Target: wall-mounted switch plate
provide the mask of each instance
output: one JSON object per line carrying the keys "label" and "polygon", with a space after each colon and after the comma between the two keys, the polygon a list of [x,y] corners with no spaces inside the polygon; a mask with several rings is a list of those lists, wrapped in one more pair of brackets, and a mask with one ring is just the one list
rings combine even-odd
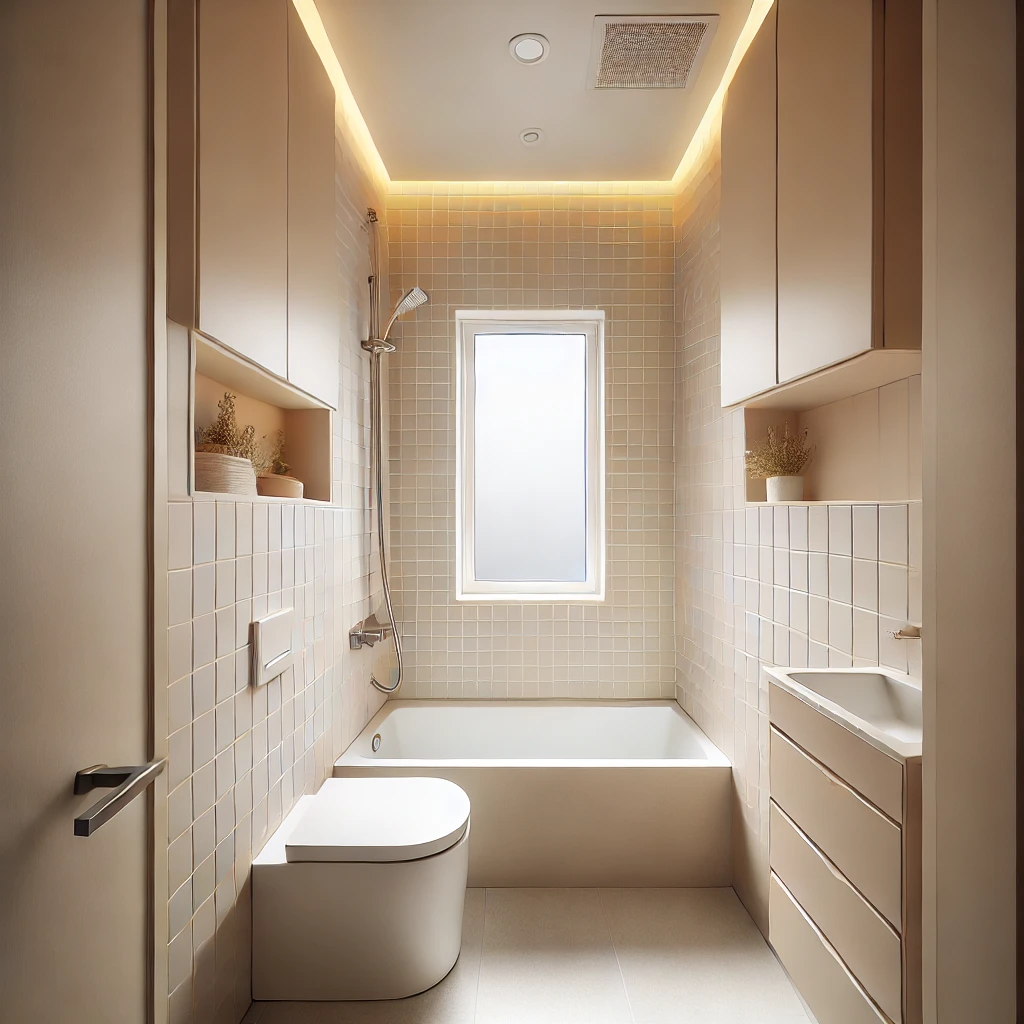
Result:
{"label": "wall-mounted switch plate", "polygon": [[295,609],[288,607],[257,620],[252,623],[252,643],[251,676],[252,685],[257,687],[267,683],[292,665],[294,656],[292,648],[292,629]]}

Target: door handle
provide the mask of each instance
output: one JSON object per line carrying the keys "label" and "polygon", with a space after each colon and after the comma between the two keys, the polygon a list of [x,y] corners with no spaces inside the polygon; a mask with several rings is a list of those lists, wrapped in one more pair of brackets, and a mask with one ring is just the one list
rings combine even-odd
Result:
{"label": "door handle", "polygon": [[74,781],[74,794],[79,795],[101,788],[114,790],[74,820],[74,835],[86,837],[91,835],[150,785],[163,770],[166,765],[166,759],[158,759],[144,765],[134,766],[109,767],[105,765],[97,765],[78,771]]}

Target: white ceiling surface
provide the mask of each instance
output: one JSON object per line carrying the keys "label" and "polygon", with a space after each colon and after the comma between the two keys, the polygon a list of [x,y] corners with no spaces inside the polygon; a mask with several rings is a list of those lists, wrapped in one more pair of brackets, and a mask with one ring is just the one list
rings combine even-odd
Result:
{"label": "white ceiling surface", "polygon": [[[532,180],[537,181],[670,180],[717,87],[750,8],[750,0],[398,0],[316,0],[323,23],[378,150],[392,180]],[[696,83],[689,89],[594,90],[587,87],[594,16],[605,15],[720,15],[719,22]],[[525,31],[543,34],[550,41],[550,56],[537,65],[520,65],[509,55],[509,39]],[[523,129],[540,127],[546,135],[541,145],[525,147],[518,137]]]}

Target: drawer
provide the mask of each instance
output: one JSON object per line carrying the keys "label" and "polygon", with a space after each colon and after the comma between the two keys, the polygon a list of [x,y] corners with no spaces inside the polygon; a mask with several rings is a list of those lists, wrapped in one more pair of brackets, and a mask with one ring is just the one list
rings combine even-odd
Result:
{"label": "drawer", "polygon": [[900,828],[773,727],[770,734],[770,796],[896,930],[901,930],[902,857]]}
{"label": "drawer", "polygon": [[773,801],[770,806],[770,863],[773,871],[827,939],[872,999],[897,1024],[902,1021],[902,954],[900,937],[891,927],[860,895],[832,863],[828,860],[778,807]]}
{"label": "drawer", "polygon": [[820,1024],[891,1024],[888,1018],[869,998],[832,947],[773,872],[769,892],[769,939],[777,955],[804,999]]}
{"label": "drawer", "polygon": [[836,723],[775,683],[769,682],[769,715],[771,723],[803,749],[831,770],[852,788],[897,822],[903,822],[903,764]]}

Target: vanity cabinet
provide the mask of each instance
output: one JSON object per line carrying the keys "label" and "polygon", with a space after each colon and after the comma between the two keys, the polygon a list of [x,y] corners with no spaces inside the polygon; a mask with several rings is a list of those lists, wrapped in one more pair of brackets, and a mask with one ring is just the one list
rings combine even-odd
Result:
{"label": "vanity cabinet", "polygon": [[334,88],[290,0],[169,0],[168,11],[168,317],[336,408],[340,314],[337,260],[334,245]]}
{"label": "vanity cabinet", "polygon": [[833,721],[772,681],[769,686],[770,749],[769,940],[820,1024],[921,1024],[921,759],[899,760]]}
{"label": "vanity cabinet", "polygon": [[[791,408],[805,408],[851,395],[909,375],[905,352],[921,347],[921,3],[884,4],[878,0],[777,0],[731,82],[723,111],[721,235],[722,405],[732,405],[788,387]],[[839,374],[818,394],[796,394],[792,383],[816,379],[827,373]]]}

